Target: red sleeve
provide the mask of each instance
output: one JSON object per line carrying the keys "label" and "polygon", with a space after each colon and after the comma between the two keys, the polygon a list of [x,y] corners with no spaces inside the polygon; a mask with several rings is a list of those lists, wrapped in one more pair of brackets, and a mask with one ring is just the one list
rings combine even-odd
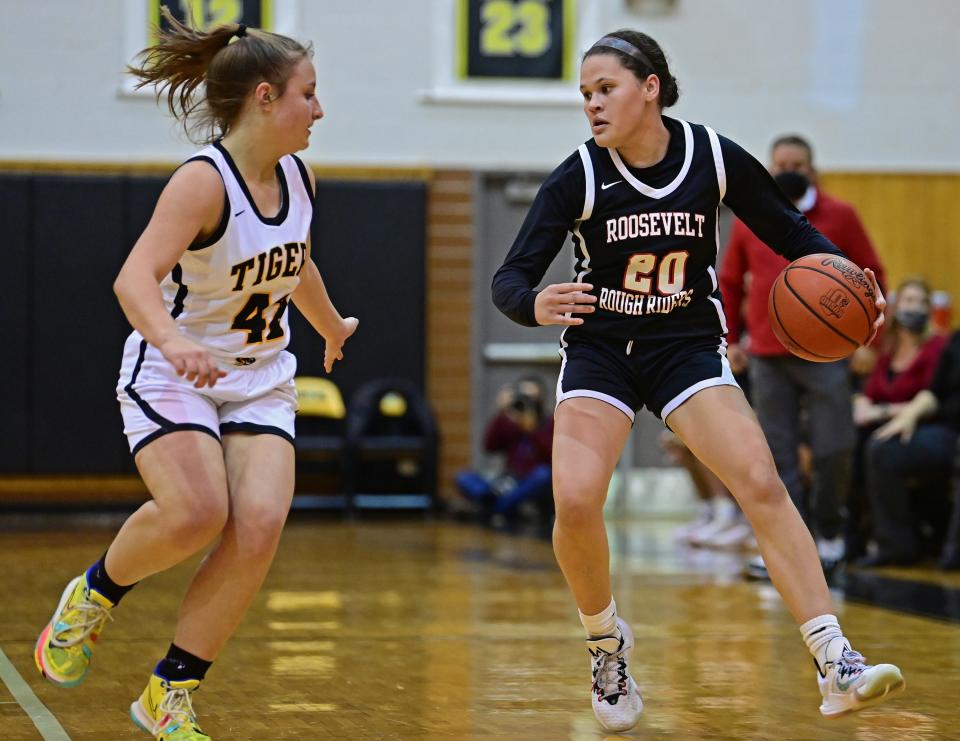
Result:
{"label": "red sleeve", "polygon": [[484,439],[484,447],[487,452],[497,452],[504,451],[511,447],[522,432],[518,425],[501,412],[496,415],[487,426]]}
{"label": "red sleeve", "polygon": [[551,462],[554,421],[552,417],[548,417],[535,433],[535,437],[539,451],[541,461],[547,463]]}
{"label": "red sleeve", "polygon": [[731,343],[738,343],[743,329],[742,310],[744,295],[744,276],[747,271],[746,246],[748,230],[745,224],[738,219],[734,219],[730,235],[722,261],[718,278],[723,301],[724,310],[728,331],[728,336]]}
{"label": "red sleeve", "polygon": [[925,344],[921,350],[924,365],[923,366],[920,375],[920,380],[921,384],[918,390],[929,389],[933,381],[933,377],[941,355],[946,344],[946,337],[939,335],[933,335]]}

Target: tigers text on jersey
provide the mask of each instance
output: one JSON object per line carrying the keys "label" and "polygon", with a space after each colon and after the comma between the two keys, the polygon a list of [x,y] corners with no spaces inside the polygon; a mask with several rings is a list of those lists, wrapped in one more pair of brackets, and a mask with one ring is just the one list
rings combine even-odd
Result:
{"label": "tigers text on jersey", "polygon": [[779,190],[765,169],[745,151],[705,126],[665,117],[661,118],[671,138],[662,161],[641,171],[627,165],[616,150],[599,147],[591,138],[546,179],[515,242],[493,282],[494,301],[505,314],[523,324],[534,326],[535,287],[562,245],[567,232],[572,232],[575,251],[575,281],[593,284],[592,294],[598,297],[593,314],[580,314],[584,324],[568,328],[571,334],[583,333],[626,340],[650,337],[674,338],[716,336],[727,332],[715,268],[718,250],[718,208],[722,199],[774,249],[788,256],[839,251],[812,227]]}
{"label": "tigers text on jersey", "polygon": [[258,365],[282,351],[289,341],[287,305],[307,259],[307,243],[313,211],[313,193],[304,164],[294,155],[282,156],[275,169],[281,193],[281,208],[274,217],[265,217],[260,213],[231,155],[218,141],[199,152],[187,161],[203,160],[216,168],[224,183],[225,197],[223,217],[215,233],[202,242],[191,245],[161,284],[164,301],[182,333],[204,347],[219,360],[235,367]]}

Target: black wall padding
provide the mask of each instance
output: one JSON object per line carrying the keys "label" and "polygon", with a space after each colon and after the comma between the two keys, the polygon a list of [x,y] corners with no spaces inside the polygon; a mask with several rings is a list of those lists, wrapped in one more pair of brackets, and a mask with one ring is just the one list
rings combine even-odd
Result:
{"label": "black wall padding", "polygon": [[[130,330],[111,288],[122,263],[149,220],[166,178],[4,175],[0,177],[0,217],[3,225],[4,291],[0,293],[0,314],[7,323],[7,353],[0,371],[6,398],[0,421],[0,473],[120,473],[134,470],[115,394],[124,341]],[[346,346],[347,362],[339,365],[333,377],[347,399],[364,382],[388,375],[424,387],[425,329],[425,186],[421,183],[357,183],[322,182],[320,186],[313,230],[314,255],[337,307],[362,319],[360,333]],[[301,374],[322,374],[323,342],[294,310],[292,350],[299,356]]]}
{"label": "black wall padding", "polygon": [[[371,183],[319,181],[312,233],[312,254],[335,306],[345,316],[352,315],[360,318],[360,329],[344,348],[345,360],[337,363],[331,376],[347,400],[365,381],[385,377],[407,379],[421,389],[425,387],[425,299],[426,188],[423,183]],[[324,342],[295,310],[291,315],[292,339],[290,349],[297,355],[300,375],[323,375]]]}
{"label": "black wall padding", "polygon": [[3,289],[0,293],[0,313],[4,326],[6,352],[0,364],[0,385],[3,391],[3,410],[0,414],[0,473],[24,473],[29,467],[30,433],[31,429],[30,388],[32,345],[29,324],[30,274],[30,195],[31,181],[28,176],[0,176],[0,223],[2,230],[0,253],[3,257]]}
{"label": "black wall padding", "polygon": [[34,178],[33,229],[34,276],[31,321],[34,349],[32,400],[31,469],[36,472],[115,472],[129,469],[129,458],[115,393],[123,342],[128,330],[111,287],[129,247],[124,228],[124,180],[119,177],[73,177],[45,176]]}

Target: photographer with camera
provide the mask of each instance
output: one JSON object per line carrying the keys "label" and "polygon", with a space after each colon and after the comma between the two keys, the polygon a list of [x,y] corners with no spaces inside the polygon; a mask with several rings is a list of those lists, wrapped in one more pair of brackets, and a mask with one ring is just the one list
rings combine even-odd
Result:
{"label": "photographer with camera", "polygon": [[485,452],[504,455],[502,471],[492,476],[469,470],[461,472],[456,478],[458,488],[466,498],[480,504],[492,513],[510,516],[515,513],[523,502],[550,502],[551,482],[551,458],[553,431],[553,417],[544,413],[544,385],[538,377],[528,376],[504,387],[498,393],[496,401],[497,413],[487,425],[484,438]]}

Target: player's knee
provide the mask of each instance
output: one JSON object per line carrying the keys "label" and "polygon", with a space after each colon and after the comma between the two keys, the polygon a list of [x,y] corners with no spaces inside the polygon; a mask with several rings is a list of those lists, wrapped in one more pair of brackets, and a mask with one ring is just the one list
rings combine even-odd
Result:
{"label": "player's knee", "polygon": [[561,526],[577,528],[602,516],[603,503],[602,498],[597,496],[585,487],[554,485],[555,511],[556,520]]}
{"label": "player's knee", "polygon": [[220,492],[195,492],[178,505],[177,510],[169,519],[172,532],[171,537],[182,543],[191,542],[200,547],[208,543],[222,531],[226,523],[228,515],[228,505],[226,495]]}
{"label": "player's knee", "polygon": [[254,560],[272,557],[284,526],[289,508],[288,502],[275,503],[263,502],[247,510],[234,524],[237,530],[237,541],[244,557]]}
{"label": "player's knee", "polygon": [[786,490],[773,464],[764,462],[750,466],[745,473],[738,488],[737,497],[743,507],[760,506],[767,504],[779,504],[787,495]]}

